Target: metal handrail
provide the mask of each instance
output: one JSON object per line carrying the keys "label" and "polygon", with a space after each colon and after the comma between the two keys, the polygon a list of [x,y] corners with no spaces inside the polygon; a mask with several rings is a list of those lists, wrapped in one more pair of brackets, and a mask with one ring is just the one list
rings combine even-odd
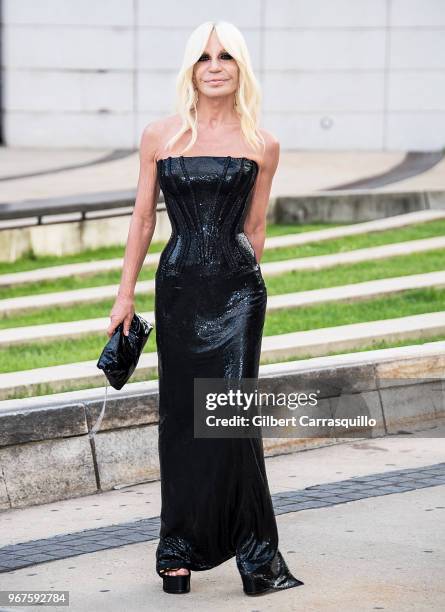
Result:
{"label": "metal handrail", "polygon": [[[131,215],[133,211],[136,195],[136,190],[129,190],[67,196],[45,199],[34,199],[10,203],[0,203],[0,230],[13,229],[32,226],[57,224],[82,221],[93,219],[101,219]],[[157,211],[165,210],[165,201],[161,194],[157,204]]]}

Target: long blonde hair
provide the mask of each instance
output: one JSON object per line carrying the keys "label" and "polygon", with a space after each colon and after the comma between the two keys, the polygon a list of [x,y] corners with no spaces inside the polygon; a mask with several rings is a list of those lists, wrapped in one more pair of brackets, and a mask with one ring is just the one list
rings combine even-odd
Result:
{"label": "long blonde hair", "polygon": [[193,84],[192,80],[194,64],[198,61],[204,50],[211,32],[215,29],[217,36],[227,52],[235,59],[239,68],[239,78],[238,87],[235,93],[235,110],[240,118],[241,129],[245,139],[255,150],[262,146],[264,151],[265,141],[258,128],[260,109],[261,95],[260,86],[253,71],[249,52],[244,37],[238,28],[229,22],[221,21],[216,22],[208,21],[198,26],[190,35],[186,45],[182,65],[176,79],[176,110],[183,120],[180,130],[170,138],[165,147],[169,150],[177,140],[190,129],[192,138],[182,152],[189,150],[197,140],[197,109],[196,105],[198,93]]}

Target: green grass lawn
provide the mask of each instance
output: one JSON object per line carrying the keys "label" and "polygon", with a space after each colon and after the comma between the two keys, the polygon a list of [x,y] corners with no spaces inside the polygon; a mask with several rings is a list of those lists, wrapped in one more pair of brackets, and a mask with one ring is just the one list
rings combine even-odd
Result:
{"label": "green grass lawn", "polygon": [[264,251],[261,263],[275,261],[345,252],[365,248],[380,246],[384,245],[445,235],[445,219],[438,220],[417,224],[400,228],[343,237],[338,239],[314,242],[303,245],[292,247],[288,247],[266,250]]}
{"label": "green grass lawn", "polygon": [[[438,335],[433,337],[424,339],[405,339],[400,341],[394,342],[377,341],[367,346],[360,348],[348,350],[348,353],[353,353],[362,352],[380,349],[391,348],[413,345],[421,345],[427,342],[444,341],[445,335]],[[45,395],[55,393],[50,384],[42,384],[34,387],[27,392],[12,392],[8,395],[8,399],[16,399],[26,397]],[[79,381],[74,383],[68,383],[61,388],[58,392],[65,392],[102,387],[104,383],[94,384],[86,384]],[[303,356],[293,356],[285,359],[271,360],[261,359],[261,364],[264,365],[272,363],[280,363],[292,361],[300,361],[313,356],[305,355]],[[150,380],[156,380],[158,376],[153,376],[149,377],[145,374],[139,373],[137,370],[132,376],[128,384]],[[329,352],[325,356],[344,354],[345,351]]]}
{"label": "green grass lawn", "polygon": [[[88,249],[81,252],[70,255],[59,256],[53,255],[36,255],[30,252],[23,256],[15,262],[0,262],[0,274],[7,274],[32,270],[54,266],[64,265],[78,263],[95,262],[93,261],[118,258],[122,258],[125,250],[125,246],[110,246],[96,249]],[[160,252],[165,245],[165,240],[160,242],[152,243],[149,248],[149,253]]]}
{"label": "green grass lawn", "polygon": [[[112,297],[109,299],[91,303],[86,303],[69,306],[62,305],[60,306],[29,311],[0,319],[0,329],[15,327],[28,326],[60,322],[76,321],[94,318],[100,318],[104,317],[108,318],[115,301]],[[137,296],[135,303],[137,312],[154,310],[154,293],[142,296]]]}
{"label": "green grass lawn", "polygon": [[[265,336],[348,324],[445,310],[445,289],[436,289],[432,288],[407,291],[398,294],[354,302],[346,302],[330,303],[301,308],[285,309],[269,312],[266,317],[264,332]],[[0,373],[13,372],[35,368],[97,359],[108,337],[104,328],[104,334],[74,339],[41,341],[0,348]],[[155,329],[150,337],[145,350],[150,352],[155,350]]]}
{"label": "green grass lawn", "polygon": [[[355,353],[364,351],[368,351],[414,345],[420,345],[432,342],[445,341],[445,334],[444,334],[426,338],[406,339],[393,342],[388,342],[381,340],[377,340],[363,348],[352,349],[348,349],[347,353]],[[261,364],[264,365],[268,364],[302,360],[312,358],[312,355],[303,355],[301,356],[294,356],[284,359],[275,360],[261,359]],[[346,351],[342,350],[343,351],[329,352],[324,356],[331,356],[345,354]]]}
{"label": "green grass lawn", "polygon": [[269,237],[291,234],[298,234],[310,231],[316,231],[335,227],[351,225],[351,223],[347,222],[342,223],[338,222],[334,223],[326,223],[318,222],[320,223],[296,224],[268,224],[266,228],[266,236]]}
{"label": "green grass lawn", "polygon": [[[432,251],[404,256],[393,257],[376,261],[363,262],[345,265],[315,271],[294,271],[277,276],[265,278],[267,289],[269,296],[328,287],[340,286],[346,284],[413,274],[426,273],[445,269],[445,250]],[[108,299],[96,302],[69,306],[61,306],[38,309],[23,313],[0,318],[0,329],[24,326],[104,317],[108,317],[115,299]],[[154,310],[154,294],[138,295],[135,302],[137,312]]]}
{"label": "green grass lawn", "polygon": [[406,291],[396,294],[371,299],[356,301],[334,302],[298,308],[282,309],[268,313],[265,322],[264,335],[270,335],[283,334],[288,332],[309,330],[368,321],[372,321],[445,310],[445,289],[428,288]]}
{"label": "green grass lawn", "polygon": [[438,249],[430,251],[349,264],[345,264],[318,270],[298,270],[271,277],[265,278],[268,295],[277,295],[300,291],[304,291],[388,278],[414,274],[422,274],[430,272],[445,270],[445,249]]}
{"label": "green grass lawn", "polygon": [[[45,280],[34,283],[27,283],[15,285],[8,287],[0,287],[0,299],[19,297],[80,289],[110,285],[119,285],[121,277],[121,270],[117,269],[111,271],[90,275],[89,276],[75,275],[52,280]],[[157,266],[144,266],[141,270],[137,281],[153,280],[155,276]]]}

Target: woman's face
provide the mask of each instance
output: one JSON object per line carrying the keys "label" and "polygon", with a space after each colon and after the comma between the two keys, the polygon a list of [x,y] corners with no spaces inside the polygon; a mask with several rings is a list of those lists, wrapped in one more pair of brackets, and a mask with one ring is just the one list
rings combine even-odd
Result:
{"label": "woman's face", "polygon": [[236,61],[229,53],[224,50],[214,30],[209,38],[208,42],[203,53],[196,63],[193,72],[193,80],[199,92],[210,97],[214,97],[231,94],[236,92],[238,84],[239,69]]}

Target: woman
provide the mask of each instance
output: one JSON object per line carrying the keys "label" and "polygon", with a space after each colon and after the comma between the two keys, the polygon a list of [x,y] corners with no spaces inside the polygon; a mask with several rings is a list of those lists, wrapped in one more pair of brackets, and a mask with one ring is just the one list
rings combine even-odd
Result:
{"label": "woman", "polygon": [[292,575],[278,549],[277,528],[267,481],[261,436],[255,439],[211,438],[194,437],[194,378],[257,378],[267,295],[259,264],[265,241],[266,212],[273,177],[279,160],[279,143],[268,131],[257,128],[260,93],[243,36],[235,26],[225,22],[205,22],[190,35],[177,82],[178,114],[150,123],[143,132],[140,150],[141,162],[136,203],[128,237],[120,290],[111,314],[109,336],[122,320],[126,334],[134,312],[134,287],[154,231],[157,199],[162,187],[173,232],[160,257],[155,283],[155,321],[159,377],[159,448],[162,504],[160,538],[156,553],[156,571],[163,580],[163,589],[171,594],[189,592],[191,571],[208,570],[235,556],[245,594],[253,595],[304,584]]}

